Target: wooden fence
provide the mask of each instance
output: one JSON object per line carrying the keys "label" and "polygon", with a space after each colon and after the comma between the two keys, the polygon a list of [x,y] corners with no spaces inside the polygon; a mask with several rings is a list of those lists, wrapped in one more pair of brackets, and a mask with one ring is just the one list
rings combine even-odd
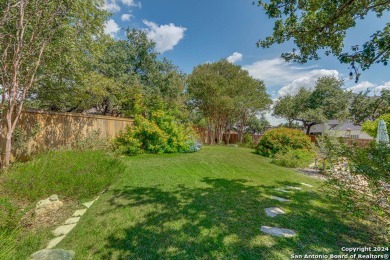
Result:
{"label": "wooden fence", "polygon": [[[114,137],[123,129],[127,126],[133,126],[133,120],[131,119],[103,116],[72,113],[60,113],[41,111],[27,110],[22,113],[17,130],[20,134],[16,134],[15,138],[23,138],[24,156],[43,151],[62,147],[74,144],[92,135],[97,135],[97,137],[104,139],[110,139]],[[4,135],[0,137],[0,145],[4,140]],[[14,139],[14,144],[19,141]]]}

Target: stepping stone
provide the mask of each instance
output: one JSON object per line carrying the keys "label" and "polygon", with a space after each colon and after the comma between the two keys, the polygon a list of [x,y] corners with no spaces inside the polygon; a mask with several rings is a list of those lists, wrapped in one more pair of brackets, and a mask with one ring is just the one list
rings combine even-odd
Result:
{"label": "stepping stone", "polygon": [[271,208],[266,208],[265,211],[267,215],[267,216],[272,217],[276,217],[276,216],[281,214],[285,214],[285,213],[282,209],[275,207],[269,207]]}
{"label": "stepping stone", "polygon": [[261,231],[267,234],[274,236],[290,238],[296,236],[296,232],[292,230],[288,229],[273,227],[266,226],[262,226],[261,229]]}
{"label": "stepping stone", "polygon": [[69,224],[71,225],[66,225],[58,227],[52,232],[55,236],[60,236],[68,234],[76,225],[77,224]]}
{"label": "stepping stone", "polygon": [[71,218],[70,218],[65,221],[65,225],[74,224],[78,223],[78,222],[80,219],[80,217],[73,217]]}
{"label": "stepping stone", "polygon": [[272,196],[272,199],[282,202],[288,202],[291,200],[288,199],[276,196]]}
{"label": "stepping stone", "polygon": [[87,210],[88,209],[82,209],[80,210],[76,210],[72,216],[73,217],[79,217],[83,215],[84,215]]}
{"label": "stepping stone", "polygon": [[286,189],[301,190],[303,189],[299,187],[290,186],[286,186]]}
{"label": "stepping stone", "polygon": [[278,188],[274,190],[276,190],[284,193],[288,193],[292,192],[284,189]]}
{"label": "stepping stone", "polygon": [[51,249],[58,245],[65,237],[65,235],[58,237],[50,241],[47,246],[46,249]]}
{"label": "stepping stone", "polygon": [[304,183],[300,183],[301,185],[309,187],[315,187],[309,184]]}
{"label": "stepping stone", "polygon": [[72,260],[75,254],[75,252],[70,250],[56,249],[52,250],[48,249],[44,249],[34,253],[30,256],[29,260]]}
{"label": "stepping stone", "polygon": [[83,204],[86,208],[90,208],[95,201],[95,200],[92,201],[84,203]]}

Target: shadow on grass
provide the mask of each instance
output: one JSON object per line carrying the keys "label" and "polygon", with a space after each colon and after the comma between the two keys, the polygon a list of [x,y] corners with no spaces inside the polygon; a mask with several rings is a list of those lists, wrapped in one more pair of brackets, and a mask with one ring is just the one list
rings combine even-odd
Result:
{"label": "shadow on grass", "polygon": [[[204,178],[205,187],[191,188],[182,185],[173,190],[164,190],[160,187],[134,187],[128,186],[121,189],[113,190],[113,196],[109,202],[112,206],[110,210],[120,210],[127,206],[143,213],[124,230],[110,235],[100,253],[103,259],[115,258],[120,259],[155,259],[159,258],[202,259],[226,258],[265,259],[277,259],[289,257],[292,253],[297,254],[307,254],[340,253],[342,246],[368,245],[370,240],[365,227],[355,223],[353,227],[345,223],[337,214],[340,209],[315,192],[311,192],[306,189],[282,195],[292,200],[288,203],[282,203],[266,197],[272,195],[281,195],[276,191],[274,186],[256,186],[242,179]],[[299,235],[293,238],[275,238],[264,234],[259,230],[262,225],[274,226],[294,229]],[[287,214],[274,218],[270,218],[265,215],[264,208],[271,206],[279,206],[285,209]],[[110,212],[102,212],[103,216]],[[296,183],[287,183],[291,185]]]}

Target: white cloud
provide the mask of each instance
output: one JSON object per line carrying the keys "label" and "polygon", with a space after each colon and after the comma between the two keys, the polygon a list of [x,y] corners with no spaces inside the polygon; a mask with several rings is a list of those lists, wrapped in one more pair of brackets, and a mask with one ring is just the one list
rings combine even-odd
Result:
{"label": "white cloud", "polygon": [[313,89],[317,80],[321,77],[326,76],[333,76],[339,79],[339,75],[338,71],[334,70],[328,70],[322,69],[320,70],[313,70],[302,76],[296,79],[289,84],[288,84],[281,88],[278,92],[279,96],[283,96],[289,94],[293,95],[297,93],[298,92],[300,88]]}
{"label": "white cloud", "polygon": [[120,28],[116,22],[112,19],[111,19],[106,22],[105,23],[104,32],[114,38],[117,34],[119,32]]}
{"label": "white cloud", "polygon": [[102,8],[102,9],[112,13],[119,12],[121,8],[120,7],[116,2],[115,0],[106,0]]}
{"label": "white cloud", "polygon": [[134,0],[120,0],[123,4],[128,6],[131,7],[137,7],[141,8],[142,7],[141,2],[136,3]]}
{"label": "white cloud", "polygon": [[281,86],[287,84],[300,77],[304,76],[307,73],[301,68],[294,66],[280,58],[276,58],[274,59],[257,61],[249,65],[244,66],[243,68],[248,71],[251,76],[257,79],[264,81],[267,86]]}
{"label": "white cloud", "polygon": [[367,89],[371,89],[371,88],[375,87],[375,84],[372,83],[367,81],[364,81],[354,86],[347,89],[348,90],[356,93],[367,90]]}
{"label": "white cloud", "polygon": [[133,17],[133,15],[129,14],[122,14],[121,16],[121,20],[124,21],[130,21],[131,17]]}
{"label": "white cloud", "polygon": [[319,77],[326,76],[332,76],[339,77],[339,73],[335,70],[317,69],[313,70],[316,66],[307,67],[297,66],[286,62],[281,58],[276,58],[272,59],[258,61],[242,67],[247,70],[252,77],[264,81],[267,87],[278,87],[280,88],[278,92],[279,96],[296,93],[302,86],[309,89],[314,87],[315,83]]}
{"label": "white cloud", "polygon": [[234,52],[231,56],[229,56],[226,60],[231,63],[236,63],[238,61],[242,60],[243,56],[242,54],[238,52]]}
{"label": "white cloud", "polygon": [[386,89],[390,90],[390,81],[386,82],[381,85],[379,85],[366,81],[364,81],[354,86],[347,89],[355,93],[357,93],[368,90],[370,91],[370,95],[380,95],[381,91],[385,89]]}
{"label": "white cloud", "polygon": [[150,21],[144,20],[143,23],[148,26],[147,33],[147,37],[151,40],[156,43],[156,51],[162,53],[169,50],[172,50],[174,46],[178,44],[180,40],[184,38],[184,32],[188,29],[180,26],[176,26],[172,23],[165,25],[158,25]]}

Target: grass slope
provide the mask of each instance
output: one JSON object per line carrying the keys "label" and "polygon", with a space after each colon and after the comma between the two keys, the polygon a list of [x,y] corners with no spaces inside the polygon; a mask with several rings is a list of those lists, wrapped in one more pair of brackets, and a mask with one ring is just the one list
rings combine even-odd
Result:
{"label": "grass slope", "polygon": [[[189,154],[128,157],[124,158],[127,170],[111,189],[94,204],[76,227],[58,247],[76,251],[76,259],[155,259],[159,258],[188,259],[290,259],[290,254],[305,254],[340,253],[342,246],[374,244],[366,228],[358,223],[351,221],[343,211],[326,198],[320,182],[314,179],[284,168],[269,164],[265,158],[254,154],[247,148],[217,147],[206,147],[199,153]],[[274,226],[293,229],[299,234],[293,238],[279,238],[266,235],[259,230],[262,225]],[[275,188],[287,185],[300,186],[301,181],[310,184],[315,188],[302,186],[302,191],[294,191],[288,195],[275,191]],[[264,207],[281,206],[287,214],[272,218],[265,216]],[[272,194],[291,198],[290,203],[282,203],[271,199]]]}

